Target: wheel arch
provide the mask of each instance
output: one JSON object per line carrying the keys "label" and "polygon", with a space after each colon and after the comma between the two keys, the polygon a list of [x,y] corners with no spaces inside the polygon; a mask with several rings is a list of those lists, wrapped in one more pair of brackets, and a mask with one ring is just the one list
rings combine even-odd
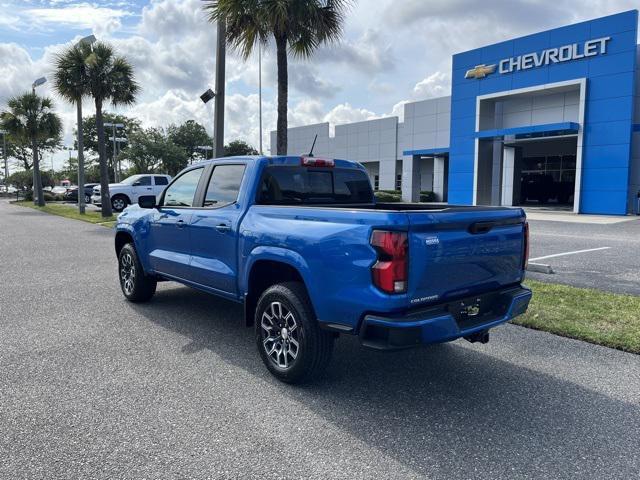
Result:
{"label": "wheel arch", "polygon": [[111,197],[111,202],[112,200],[118,197],[123,197],[130,206],[131,202],[132,204],[131,199],[126,193],[118,192],[119,193],[112,194]]}
{"label": "wheel arch", "polygon": [[124,230],[118,230],[115,235],[115,248],[116,256],[118,256],[123,247],[128,243],[133,243],[135,246],[135,241],[132,233],[128,231]]}
{"label": "wheel arch", "polygon": [[313,309],[313,302],[309,288],[309,272],[307,264],[299,254],[285,249],[277,248],[275,249],[264,249],[258,252],[254,252],[247,264],[245,271],[243,286],[244,296],[244,313],[246,326],[253,326],[255,310],[259,297],[266,289],[275,284],[290,281],[300,282],[307,291]]}

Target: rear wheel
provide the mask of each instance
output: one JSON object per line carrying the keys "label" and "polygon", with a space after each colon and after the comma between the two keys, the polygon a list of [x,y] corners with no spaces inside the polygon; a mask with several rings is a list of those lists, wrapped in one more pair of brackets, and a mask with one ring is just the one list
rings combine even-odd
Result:
{"label": "rear wheel", "polygon": [[129,203],[128,199],[125,196],[121,195],[116,195],[111,199],[112,208],[114,211],[119,212],[123,211],[127,206]]}
{"label": "rear wheel", "polygon": [[91,196],[89,195],[85,195],[85,204],[91,204]]}
{"label": "rear wheel", "polygon": [[128,243],[121,249],[118,257],[119,269],[119,276],[121,289],[126,299],[135,303],[139,303],[149,301],[153,296],[156,290],[157,282],[155,278],[145,274],[133,244]]}
{"label": "rear wheel", "polygon": [[330,361],[333,349],[334,338],[331,333],[320,329],[304,286],[298,282],[286,282],[269,287],[259,299],[255,315],[255,332],[257,346],[262,359],[269,371],[280,380],[289,383],[299,383],[309,380],[323,371]]}

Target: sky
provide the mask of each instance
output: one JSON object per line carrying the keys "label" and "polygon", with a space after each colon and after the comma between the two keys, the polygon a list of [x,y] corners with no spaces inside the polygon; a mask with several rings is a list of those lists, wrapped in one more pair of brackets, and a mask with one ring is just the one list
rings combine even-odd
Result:
{"label": "sky", "polygon": [[[327,121],[334,125],[393,115],[402,116],[402,103],[450,94],[451,56],[456,53],[524,35],[638,7],[637,0],[484,0],[354,0],[345,22],[343,36],[339,43],[321,47],[309,60],[291,59],[289,70],[289,127]],[[28,91],[34,79],[42,76],[51,77],[52,64],[57,52],[89,34],[110,43],[134,65],[135,76],[142,88],[136,104],[132,108],[105,109],[139,118],[145,126],[164,127],[194,118],[211,130],[212,110],[200,102],[199,95],[214,84],[216,34],[214,25],[208,23],[200,0],[123,0],[84,2],[69,0],[0,0],[0,109],[4,108],[8,97]],[[227,71],[225,121],[225,141],[241,139],[257,147],[259,142],[258,103],[258,55],[245,60],[230,50],[226,62]],[[263,53],[263,149],[269,152],[269,131],[274,130],[276,121],[276,71],[274,45],[269,45]],[[72,145],[76,109],[56,96],[47,82],[37,92],[52,97],[64,123],[64,144]],[[68,153],[60,152],[44,162],[52,161],[56,169],[61,167]],[[91,101],[82,104],[86,115],[94,112]]]}

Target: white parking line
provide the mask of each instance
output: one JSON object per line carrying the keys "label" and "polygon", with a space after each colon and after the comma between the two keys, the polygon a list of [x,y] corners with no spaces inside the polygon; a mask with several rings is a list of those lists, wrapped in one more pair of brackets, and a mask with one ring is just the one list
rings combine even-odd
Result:
{"label": "white parking line", "polygon": [[551,258],[563,256],[576,254],[604,250],[612,248],[610,247],[600,247],[598,248],[580,250],[567,252],[555,254],[539,257],[530,259],[529,261],[535,262],[536,261]]}

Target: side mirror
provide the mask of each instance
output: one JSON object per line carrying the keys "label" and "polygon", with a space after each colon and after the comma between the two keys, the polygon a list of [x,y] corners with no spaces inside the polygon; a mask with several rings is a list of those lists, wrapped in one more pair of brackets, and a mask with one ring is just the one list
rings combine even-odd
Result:
{"label": "side mirror", "polygon": [[156,197],[153,195],[150,195],[146,196],[140,196],[138,200],[138,205],[142,208],[148,209],[152,209],[156,207]]}
{"label": "side mirror", "polygon": [[131,185],[134,186],[140,186],[141,184],[141,182],[140,181],[136,181]]}

